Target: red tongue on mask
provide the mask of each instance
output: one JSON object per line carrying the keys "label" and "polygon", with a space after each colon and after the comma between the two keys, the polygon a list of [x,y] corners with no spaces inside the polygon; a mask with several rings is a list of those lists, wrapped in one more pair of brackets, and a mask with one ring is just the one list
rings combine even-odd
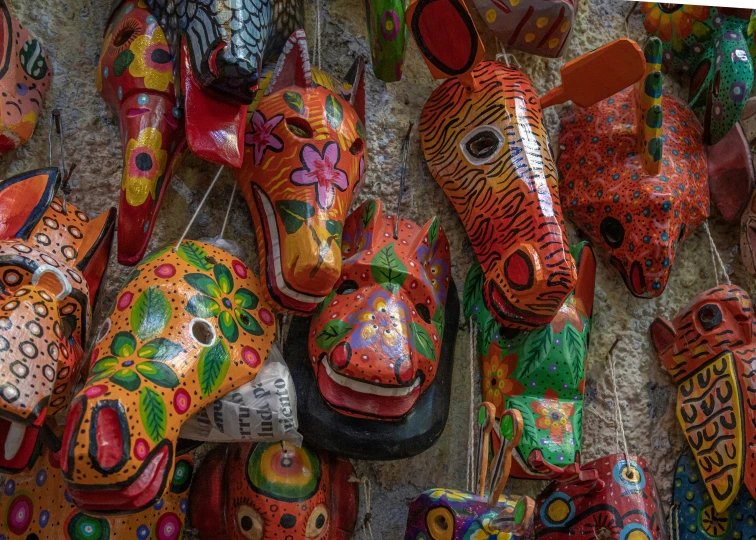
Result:
{"label": "red tongue on mask", "polygon": [[181,85],[184,95],[185,121],[187,142],[191,152],[200,157],[212,162],[235,168],[241,167],[243,159],[243,145],[247,106],[225,102],[212,95],[202,88],[193,76],[188,46],[185,40],[182,40],[181,53]]}

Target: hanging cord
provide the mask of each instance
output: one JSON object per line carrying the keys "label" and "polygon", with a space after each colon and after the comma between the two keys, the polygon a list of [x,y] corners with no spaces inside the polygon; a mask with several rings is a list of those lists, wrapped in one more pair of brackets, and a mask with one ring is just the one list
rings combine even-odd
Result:
{"label": "hanging cord", "polygon": [[707,219],[704,223],[704,229],[709,241],[711,250],[712,261],[716,283],[719,285],[719,281],[717,271],[717,262],[722,271],[724,280],[727,285],[732,285],[725,266],[711,234]]}
{"label": "hanging cord", "polygon": [[517,57],[512,54],[507,53],[505,49],[501,44],[497,37],[495,40],[497,53],[495,57],[495,60],[500,63],[503,61],[507,67],[511,67],[510,58],[517,64],[518,69],[522,69],[521,65],[518,60]]}
{"label": "hanging cord", "polygon": [[667,521],[668,526],[671,540],[679,540],[679,504],[674,502],[670,509]]}
{"label": "hanging cord", "polygon": [[402,199],[405,191],[405,183],[408,166],[410,141],[411,133],[414,123],[410,122],[406,133],[403,139],[401,149],[401,155],[400,159],[401,163],[400,178],[400,183],[394,229],[394,239],[397,241]]}
{"label": "hanging cord", "polygon": [[229,200],[224,220],[220,234],[219,233],[220,238],[223,238],[229,220],[230,214],[234,199],[237,187],[237,183],[235,181],[233,184],[232,193]]}
{"label": "hanging cord", "polygon": [[468,425],[467,473],[466,484],[466,490],[471,493],[475,488],[474,484],[475,470],[475,459],[474,454],[475,438],[474,436],[476,423],[475,420],[475,401],[474,368],[476,360],[476,344],[477,326],[476,319],[474,316],[470,321],[469,360],[470,390]]}
{"label": "hanging cord", "polygon": [[60,163],[58,168],[62,177],[61,182],[60,189],[62,193],[63,206],[63,213],[67,215],[67,197],[71,191],[70,180],[76,167],[75,162],[68,171],[66,164],[64,138],[64,128],[60,109],[55,108],[52,112],[49,119],[48,148],[48,166],[53,167],[53,132],[57,133],[59,140]]}
{"label": "hanging cord", "polygon": [[[624,451],[626,466],[629,469],[628,465],[629,461],[629,453],[621,410],[620,408],[619,397],[617,386],[617,379],[615,369],[614,351],[621,338],[617,337],[614,343],[608,352],[607,357],[609,362],[610,372],[615,402],[615,420],[618,432],[621,436],[622,444]],[[617,447],[619,451],[619,437],[618,435]]]}
{"label": "hanging cord", "polygon": [[218,170],[210,185],[204,194],[199,204],[183,232],[172,251],[177,252],[180,246],[205,203],[208,196],[214,187],[224,168],[222,165]]}
{"label": "hanging cord", "polygon": [[320,0],[315,0],[316,20],[316,35],[313,54],[313,59],[316,59],[316,63],[318,70],[321,70],[321,9]]}
{"label": "hanging cord", "polygon": [[353,475],[347,480],[351,483],[358,483],[362,485],[365,502],[365,513],[360,531],[362,531],[361,538],[365,538],[370,540],[374,540],[371,522],[372,517],[371,510],[371,484],[369,479],[365,476],[359,478]]}

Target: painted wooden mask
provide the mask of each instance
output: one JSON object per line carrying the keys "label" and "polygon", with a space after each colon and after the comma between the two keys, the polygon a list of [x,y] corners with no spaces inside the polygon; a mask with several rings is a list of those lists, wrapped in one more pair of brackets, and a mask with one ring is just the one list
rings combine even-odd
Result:
{"label": "painted wooden mask", "polygon": [[[578,275],[575,292],[568,297],[550,324],[530,331],[511,330],[499,325],[485,306],[483,295],[484,276],[479,265],[474,265],[467,276],[463,301],[466,319],[474,321],[477,329],[477,348],[480,364],[483,399],[495,406],[498,419],[505,409],[519,409],[524,423],[523,436],[514,454],[512,476],[522,478],[545,478],[559,476],[565,468],[580,463],[582,421],[582,407],[585,379],[585,365],[591,327],[596,265],[592,249],[586,241],[572,248],[572,254],[578,266]],[[494,451],[498,450],[500,439],[494,435]]]}
{"label": "painted wooden mask", "polygon": [[536,499],[535,538],[547,540],[573,539],[578,540],[667,540],[667,534],[662,505],[652,476],[643,457],[630,455],[626,458],[624,454],[614,454],[596,460],[582,466],[581,472],[552,482]]}
{"label": "painted wooden mask", "polygon": [[92,353],[88,380],[69,408],[60,461],[69,492],[79,507],[86,511],[128,513],[147,508],[160,498],[173,468],[178,434],[183,422],[210,402],[253,379],[268,354],[275,331],[274,315],[260,297],[262,293],[257,279],[245,265],[226,252],[207,244],[185,240],[174,254],[171,245],[144,260],[134,271],[118,296],[114,308],[104,324]]}
{"label": "painted wooden mask", "polygon": [[125,516],[94,516],[86,514],[76,507],[67,491],[60,469],[59,454],[45,449],[30,469],[6,479],[0,490],[0,513],[4,526],[2,530],[6,540],[26,540],[42,538],[51,538],[73,540],[143,539],[168,540],[179,540],[182,536],[193,469],[192,458],[185,456],[177,460],[169,487],[162,498],[146,510],[137,514]]}
{"label": "painted wooden mask", "polygon": [[96,75],[96,87],[105,100],[117,113],[120,123],[123,152],[123,165],[118,222],[118,259],[121,264],[133,265],[141,260],[148,245],[163,196],[186,146],[183,116],[177,100],[173,72],[173,57],[162,28],[139,0],[127,0],[114,12],[107,29]]}
{"label": "painted wooden mask", "polygon": [[756,527],[756,502],[745,487],[741,487],[740,492],[729,508],[720,514],[715,508],[701,476],[694,457],[689,449],[681,454],[677,462],[673,487],[673,503],[671,525],[671,537],[683,540],[698,540],[704,538],[751,539]]}
{"label": "painted wooden mask", "polygon": [[371,51],[373,71],[377,78],[386,82],[395,82],[402,79],[404,61],[407,39],[407,30],[405,24],[405,12],[408,0],[365,0],[368,35]]}
{"label": "painted wooden mask", "polygon": [[7,472],[20,471],[29,465],[36,447],[40,428],[46,428],[45,421],[67,408],[88,339],[91,312],[108,259],[115,221],[115,210],[111,209],[92,219],[72,205],[55,196],[61,179],[58,169],[51,168],[26,172],[0,182],[0,443],[0,470]]}
{"label": "painted wooden mask", "polygon": [[659,318],[652,323],[650,330],[652,342],[663,366],[678,384],[677,415],[699,468],[702,480],[718,513],[725,513],[737,496],[741,486],[745,485],[752,495],[756,497],[756,450],[753,443],[756,439],[756,360],[751,353],[755,326],[751,297],[742,289],[732,285],[722,285],[701,293],[671,321]]}
{"label": "painted wooden mask", "polygon": [[708,144],[715,144],[725,136],[740,118],[754,83],[754,54],[753,29],[750,30],[750,51],[748,42],[749,23],[754,10],[690,5],[643,2],[641,8],[645,29],[649,34],[660,37],[664,45],[663,61],[666,68],[691,76],[687,103],[695,109],[701,109],[704,113],[704,141]]}
{"label": "painted wooden mask", "polygon": [[31,138],[46,94],[51,84],[52,68],[39,40],[32,35],[14,16],[5,0],[0,0],[0,84],[0,91],[2,95],[2,118],[0,118],[0,154],[7,153],[23,145]]}
{"label": "painted wooden mask", "polygon": [[307,315],[330,293],[341,272],[341,233],[353,193],[364,176],[366,161],[364,118],[364,61],[357,59],[340,95],[313,82],[304,31],[292,33],[279,60],[265,94],[250,119],[245,136],[244,166],[235,173],[241,190],[252,212],[255,225],[260,262],[266,284],[266,297],[278,308]]}
{"label": "painted wooden mask", "polygon": [[190,498],[192,522],[202,540],[268,540],[292,538],[307,540],[347,540],[352,537],[359,508],[358,484],[348,482],[355,473],[351,463],[347,460],[316,452],[306,444],[300,448],[283,442],[234,444],[215,448],[205,459],[198,473]]}
{"label": "painted wooden mask", "polygon": [[571,34],[573,22],[578,10],[578,2],[571,0],[529,0],[517,2],[503,2],[499,0],[474,0],[474,4],[483,20],[506,48],[511,48],[546,57],[553,58],[561,56],[567,47]]}
{"label": "painted wooden mask", "polygon": [[561,151],[558,162],[561,175],[559,190],[566,216],[591,239],[594,245],[602,246],[609,262],[617,269],[633,296],[648,298],[659,296],[665,288],[678,246],[709,214],[709,191],[707,183],[707,163],[700,124],[691,110],[681,101],[671,96],[662,96],[662,76],[659,70],[659,48],[651,39],[646,48],[647,75],[637,87],[629,88],[591,107],[570,109],[561,119],[559,142]]}

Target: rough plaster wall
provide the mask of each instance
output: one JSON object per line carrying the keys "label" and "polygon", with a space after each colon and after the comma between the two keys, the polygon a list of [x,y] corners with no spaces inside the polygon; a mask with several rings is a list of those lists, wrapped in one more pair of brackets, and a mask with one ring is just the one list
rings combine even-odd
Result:
{"label": "rough plaster wall", "polygon": [[[598,266],[593,336],[589,353],[583,428],[583,454],[586,462],[615,450],[617,443],[614,418],[615,406],[606,355],[616,337],[623,338],[616,350],[619,398],[630,451],[646,457],[665,503],[669,506],[674,464],[685,442],[674,415],[675,387],[654,356],[646,333],[655,315],[674,316],[694,294],[714,285],[709,244],[702,227],[680,248],[666,292],[656,300],[633,299],[613,269],[601,261]],[[54,68],[53,84],[40,125],[29,145],[0,160],[0,174],[4,176],[47,164],[47,115],[54,106],[63,109],[69,163],[76,162],[79,182],[70,199],[91,216],[117,204],[121,165],[121,147],[117,124],[94,88],[94,75],[110,0],[8,0],[13,10],[31,31],[43,39]],[[374,538],[389,540],[403,538],[408,502],[420,491],[433,486],[464,488],[467,450],[470,385],[467,325],[463,323],[458,336],[450,417],[445,432],[434,447],[413,459],[394,462],[355,462],[358,474],[367,476],[372,483]],[[369,170],[367,182],[354,207],[367,197],[383,198],[388,211],[394,211],[398,184],[400,143],[410,121],[417,122],[422,105],[435,85],[413,43],[409,44],[404,81],[388,85],[367,74]],[[626,29],[624,15],[632,4],[618,0],[582,0],[571,43],[563,60],[547,60],[514,51],[514,55],[542,93],[558,83],[560,64],[625,34],[642,41],[644,35],[637,12]],[[453,275],[460,289],[474,256],[459,220],[425,166],[415,132],[412,143],[408,189],[402,213],[420,224],[439,214],[452,246]],[[369,56],[362,1],[358,0],[321,1],[323,67],[335,75],[344,75],[356,55]],[[190,155],[182,164],[165,197],[150,249],[177,240],[216,168]],[[754,283],[739,260],[737,226],[727,225],[715,216],[711,221],[712,233],[733,281],[752,292]],[[188,237],[214,236],[219,232],[232,186],[231,174],[226,172]],[[226,237],[238,240],[253,265],[257,265],[251,221],[244,202],[237,198]],[[128,271],[112,260],[94,327],[114,298]],[[511,480],[506,491],[535,497],[545,483]],[[558,114],[552,110],[546,114],[554,148]],[[495,44],[482,23],[489,58],[494,58]],[[314,35],[314,9],[308,5],[308,30]],[[680,92],[669,76],[664,83],[670,92]],[[572,242],[578,238],[572,225],[567,227]],[[751,137],[756,130],[756,122],[748,126]]]}

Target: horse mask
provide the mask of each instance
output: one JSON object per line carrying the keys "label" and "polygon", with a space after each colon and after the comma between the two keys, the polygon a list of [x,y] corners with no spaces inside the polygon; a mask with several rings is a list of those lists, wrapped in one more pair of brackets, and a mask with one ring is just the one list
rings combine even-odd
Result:
{"label": "horse mask", "polygon": [[2,92],[2,118],[0,118],[0,155],[9,152],[23,145],[31,138],[38,119],[38,115],[51,82],[52,68],[40,43],[14,16],[5,0],[0,0],[0,29],[3,42],[0,46],[0,92]]}
{"label": "horse mask", "polygon": [[756,47],[753,38],[753,28],[749,31],[749,24],[754,10],[689,5],[643,2],[641,8],[645,29],[649,34],[660,37],[664,48],[663,61],[665,68],[691,76],[687,103],[693,108],[704,112],[704,128],[703,139],[706,144],[714,144],[720,141],[740,119],[754,83],[754,69],[753,60]]}
{"label": "horse mask", "polygon": [[364,118],[364,61],[357,59],[348,76],[342,96],[313,82],[304,31],[292,34],[276,67],[264,96],[250,119],[245,136],[244,166],[235,172],[239,186],[251,210],[255,226],[261,267],[266,284],[266,297],[279,309],[308,315],[331,291],[341,272],[341,231],[353,195],[364,175],[366,160]]}
{"label": "horse mask", "polygon": [[678,246],[709,214],[706,153],[701,140],[701,127],[693,112],[682,102],[672,96],[663,96],[658,40],[650,40],[646,47],[647,73],[639,87],[627,89],[591,107],[571,110],[562,117],[559,138],[560,195],[567,217],[590,238],[594,245],[603,246],[610,263],[616,268],[633,296],[648,298],[659,296],[665,288]]}
{"label": "horse mask", "polygon": [[[564,87],[554,89],[540,101],[533,85],[523,72],[495,62],[481,61],[484,51],[469,14],[459,0],[416,0],[410,7],[408,24],[434,77],[449,79],[433,91],[423,108],[420,120],[421,143],[429,169],[459,214],[485,276],[484,296],[486,305],[499,323],[512,328],[529,329],[550,323],[575,286],[576,270],[567,243],[557,189],[557,171],[552,158],[543,121],[541,102],[558,103],[557,95],[565,96],[572,86],[577,86],[589,104],[601,99],[626,78],[613,76],[606,87],[586,88],[577,81],[586,74],[570,73],[571,67],[584,61],[579,59],[562,68]],[[599,60],[602,68],[607,66],[607,49],[623,49],[630,70],[634,72],[640,53],[621,40],[588,55]],[[608,66],[613,75],[618,71]]]}
{"label": "horse mask", "polygon": [[90,513],[129,513],[147,508],[160,498],[173,469],[178,433],[184,421],[209,403],[253,379],[267,355],[273,340],[275,321],[272,313],[260,299],[261,292],[258,281],[246,266],[226,252],[207,244],[185,240],[175,253],[170,246],[147,258],[134,271],[118,296],[110,316],[106,319],[92,353],[88,380],[69,408],[63,441],[61,464],[68,491],[78,507]]}
{"label": "horse mask", "polygon": [[350,214],[345,223],[342,244],[343,265],[340,277],[331,293],[316,310],[311,322],[301,319],[292,325],[286,349],[287,357],[308,358],[310,367],[304,367],[305,362],[292,362],[292,371],[296,381],[302,433],[321,449],[361,459],[393,459],[416,454],[430,447],[443,430],[448,413],[452,362],[458,315],[455,287],[451,279],[450,251],[446,236],[436,217],[421,227],[406,219],[383,215],[381,201],[369,200]]}
{"label": "horse mask", "polygon": [[[257,61],[250,72],[246,54],[270,46],[270,54],[277,54],[291,31],[301,26],[303,7],[297,0],[277,2],[272,22],[270,2],[263,2],[258,14],[246,0],[234,8],[220,2],[154,0],[144,3],[137,0],[117,2],[107,28],[96,76],[97,89],[119,117],[124,157],[118,233],[119,263],[133,266],[144,256],[165,191],[187,145],[199,157],[235,167],[241,166],[247,108],[254,95],[258,66]],[[259,15],[265,20],[261,35],[251,29],[260,22]],[[188,41],[183,36],[198,25],[203,27],[202,35],[190,31]],[[181,17],[169,16],[175,9],[182,13]],[[226,24],[233,17],[234,25]]]}
{"label": "horse mask", "polygon": [[51,168],[26,172],[0,182],[0,352],[0,446],[0,470],[12,473],[29,467],[36,447],[40,428],[48,429],[45,422],[67,407],[73,385],[76,381],[84,349],[87,345],[91,313],[108,259],[115,221],[115,210],[111,209],[92,219],[72,205],[55,196],[61,180],[58,170]]}
{"label": "horse mask", "polygon": [[358,484],[348,482],[355,473],[349,461],[316,452],[307,445],[298,448],[285,443],[248,443],[227,445],[215,448],[205,459],[195,481],[190,498],[192,525],[197,529],[202,540],[256,540],[280,538],[298,538],[310,540],[348,540],[353,534],[359,508]]}
{"label": "horse mask", "polygon": [[368,36],[371,52],[373,71],[377,78],[386,82],[395,82],[402,79],[407,38],[407,32],[405,21],[406,0],[365,0]]}
{"label": "horse mask", "polygon": [[560,57],[568,46],[574,19],[577,14],[579,3],[573,0],[528,0],[514,3],[497,0],[474,0],[474,4],[478,12],[491,30],[506,48],[520,50],[528,53],[551,58]]}
{"label": "horse mask", "polygon": [[667,540],[667,535],[663,509],[653,478],[644,459],[638,456],[615,454],[585,464],[577,473],[565,474],[563,478],[554,481],[537,497],[536,504],[534,538],[546,540]]}
{"label": "horse mask", "polygon": [[744,484],[752,496],[756,496],[756,450],[753,445],[756,435],[756,360],[752,354],[754,330],[753,304],[749,295],[738,286],[722,285],[701,293],[670,322],[658,317],[652,324],[650,330],[653,346],[663,365],[678,385],[677,415],[699,468],[701,477],[716,512],[722,514],[726,512]]}
{"label": "horse mask", "polygon": [[[473,265],[467,276],[463,301],[466,318],[474,322],[477,336],[483,398],[495,406],[497,419],[507,409],[516,409],[521,413],[525,427],[522,439],[514,454],[512,476],[520,478],[543,478],[559,476],[571,465],[579,465],[582,427],[582,405],[584,389],[586,357],[590,334],[595,282],[595,260],[592,249],[586,241],[571,249],[578,268],[575,292],[569,296],[552,321],[547,325],[529,332],[510,330],[499,325],[485,306],[483,295],[484,276],[479,265]],[[500,440],[494,435],[494,451],[498,449]]]}

